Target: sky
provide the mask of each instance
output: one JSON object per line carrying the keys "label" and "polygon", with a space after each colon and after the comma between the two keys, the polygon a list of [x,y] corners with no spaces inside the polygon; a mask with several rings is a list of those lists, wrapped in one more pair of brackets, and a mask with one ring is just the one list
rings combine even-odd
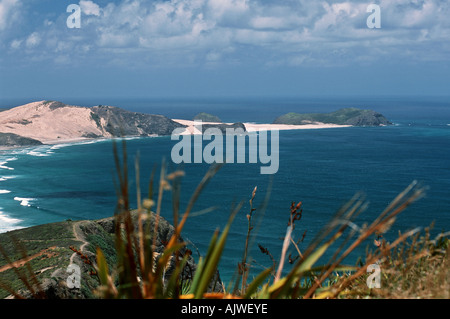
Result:
{"label": "sky", "polygon": [[[0,99],[47,99],[116,97],[121,98],[244,97],[311,96],[371,96],[408,95],[438,96],[450,94],[450,0],[311,1],[307,0],[118,0],[114,1],[38,0],[0,0]],[[80,18],[75,20],[67,9],[72,3],[80,7]],[[380,11],[369,10],[372,3],[378,5]],[[380,22],[379,27],[369,28],[370,22]],[[70,28],[75,21],[79,21],[79,28]]]}

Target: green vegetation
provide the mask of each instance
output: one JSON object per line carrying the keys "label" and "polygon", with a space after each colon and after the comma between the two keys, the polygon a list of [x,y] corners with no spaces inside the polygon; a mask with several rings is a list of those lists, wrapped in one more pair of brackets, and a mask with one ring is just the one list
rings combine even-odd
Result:
{"label": "green vegetation", "polygon": [[431,239],[429,233],[430,229],[426,229],[423,234],[418,233],[391,250],[386,249],[386,245],[380,247],[383,257],[380,261],[381,275],[381,289],[368,289],[366,284],[367,274],[360,277],[355,276],[342,279],[340,283],[347,281],[348,286],[341,296],[351,298],[369,297],[376,298],[417,298],[450,299],[450,260],[449,233],[439,235],[435,238]]}
{"label": "green vegetation", "polygon": [[6,146],[10,147],[17,146],[29,146],[42,145],[42,142],[39,141],[34,139],[25,137],[12,133],[0,133],[0,146]]}
{"label": "green vegetation", "polygon": [[218,117],[214,115],[203,112],[202,112],[198,114],[192,119],[195,120],[200,120],[204,122],[211,122],[222,123],[221,119]]}
{"label": "green vegetation", "polygon": [[94,120],[96,124],[99,129],[103,129],[102,128],[100,117],[98,114],[91,112],[90,115],[92,119],[93,120]]}
{"label": "green vegetation", "polygon": [[[26,288],[27,283],[23,279],[28,277],[28,282],[32,282],[34,277],[40,281],[46,278],[50,278],[53,271],[59,268],[65,268],[68,266],[72,252],[69,247],[81,244],[73,235],[73,226],[72,222],[65,222],[48,224],[17,230],[7,233],[0,234],[0,298],[4,298],[11,293],[7,286],[16,291]],[[13,261],[18,262],[30,259],[27,263],[21,263],[15,267],[8,267]]]}
{"label": "green vegetation", "polygon": [[25,119],[24,119],[19,121],[16,123],[23,125],[27,125],[32,123],[33,122]]}
{"label": "green vegetation", "polygon": [[53,110],[60,108],[63,108],[69,106],[61,102],[57,101],[46,101],[42,104],[45,105],[49,104],[50,109]]}
{"label": "green vegetation", "polygon": [[115,247],[114,242],[114,235],[108,232],[103,228],[99,225],[94,225],[90,224],[89,228],[95,227],[95,231],[89,230],[87,226],[80,225],[80,228],[85,235],[85,239],[88,244],[86,250],[90,252],[95,253],[98,248],[105,252],[107,259],[108,265],[114,265],[117,263]]}
{"label": "green vegetation", "polygon": [[342,125],[369,126],[387,125],[392,124],[382,114],[369,110],[364,110],[356,108],[345,108],[329,113],[308,113],[304,114],[294,113],[288,113],[277,118],[274,122],[274,124],[279,124],[302,125],[317,122]]}

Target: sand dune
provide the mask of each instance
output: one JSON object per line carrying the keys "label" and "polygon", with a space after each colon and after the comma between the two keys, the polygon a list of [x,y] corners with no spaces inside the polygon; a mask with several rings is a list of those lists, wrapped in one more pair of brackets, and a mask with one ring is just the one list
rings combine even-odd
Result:
{"label": "sand dune", "polygon": [[[0,139],[0,145],[7,146],[11,144],[12,134],[14,135],[14,140],[18,141],[20,137],[36,140],[44,144],[51,144],[81,141],[94,138],[107,138],[118,137],[170,135],[175,128],[183,126],[162,115],[147,114],[128,111],[117,107],[100,105],[92,107],[73,106],[54,101],[38,101],[0,112],[0,134],[7,135],[2,137],[8,144],[2,145]],[[16,146],[27,145],[25,140],[23,143],[19,142]]]}
{"label": "sand dune", "polygon": [[31,103],[1,112],[0,119],[0,132],[5,133],[13,133],[22,136],[38,140],[46,144],[50,141],[56,141],[80,139],[84,139],[89,134],[101,136],[106,133],[99,129],[91,116],[91,112],[89,108],[73,106],[66,106],[62,108],[51,109],[50,104],[43,101]]}

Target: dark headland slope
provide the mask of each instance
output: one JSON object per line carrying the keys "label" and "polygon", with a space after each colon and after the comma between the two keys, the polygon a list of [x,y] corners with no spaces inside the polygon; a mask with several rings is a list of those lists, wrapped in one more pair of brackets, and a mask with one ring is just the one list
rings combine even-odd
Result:
{"label": "dark headland slope", "polygon": [[3,146],[11,147],[20,146],[35,146],[42,145],[43,143],[37,140],[30,138],[25,137],[12,133],[0,133],[0,145]]}

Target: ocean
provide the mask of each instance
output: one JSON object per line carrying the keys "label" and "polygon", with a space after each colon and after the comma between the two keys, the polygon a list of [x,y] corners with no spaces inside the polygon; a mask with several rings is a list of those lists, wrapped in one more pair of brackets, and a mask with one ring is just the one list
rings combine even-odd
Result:
{"label": "ocean", "polygon": [[[395,125],[382,127],[358,127],[306,130],[280,131],[279,170],[275,175],[260,175],[260,164],[225,164],[206,187],[196,203],[193,216],[189,218],[182,236],[196,247],[194,251],[204,254],[213,232],[225,226],[233,206],[243,201],[243,206],[234,221],[219,268],[222,277],[226,282],[231,279],[242,256],[247,230],[247,215],[250,209],[249,202],[254,186],[258,186],[254,203],[254,238],[251,249],[254,276],[264,267],[273,265],[271,259],[259,251],[258,244],[268,249],[275,258],[279,257],[292,202],[302,202],[302,219],[296,223],[295,239],[300,239],[306,230],[305,240],[298,248],[304,249],[336,211],[356,193],[362,192],[370,205],[356,220],[359,226],[371,221],[386,207],[395,196],[415,180],[427,187],[426,196],[402,212],[394,225],[385,236],[385,240],[393,240],[401,232],[417,227],[426,227],[434,222],[433,234],[450,229],[450,98],[441,97],[415,98],[340,98],[229,99],[149,100],[62,101],[69,104],[88,106],[99,104],[108,104],[135,111],[166,115],[171,118],[190,119],[197,113],[203,111],[217,115],[225,122],[243,122],[270,123],[278,116],[288,112],[326,112],[349,106],[373,109],[386,115]],[[32,148],[0,151],[0,232],[46,223],[68,220],[97,219],[114,215],[116,201],[114,157],[112,140],[94,140],[89,142],[41,146]],[[185,164],[181,167],[171,162],[171,148],[178,142],[166,137],[131,138],[126,141],[130,167],[130,181],[131,205],[136,206],[136,181],[133,166],[135,158],[139,153],[141,189],[145,191],[152,170],[155,166],[159,169],[164,157],[170,171],[181,168],[186,172],[181,185],[181,211],[185,207],[196,186],[209,168],[208,164]],[[162,216],[172,221],[172,200],[170,190],[164,193]],[[354,263],[359,255],[363,255],[367,246],[372,247],[369,240],[345,261],[350,264]],[[260,208],[270,188],[270,200],[264,213]],[[205,213],[210,206],[216,209]],[[292,245],[289,252],[296,253]]]}

